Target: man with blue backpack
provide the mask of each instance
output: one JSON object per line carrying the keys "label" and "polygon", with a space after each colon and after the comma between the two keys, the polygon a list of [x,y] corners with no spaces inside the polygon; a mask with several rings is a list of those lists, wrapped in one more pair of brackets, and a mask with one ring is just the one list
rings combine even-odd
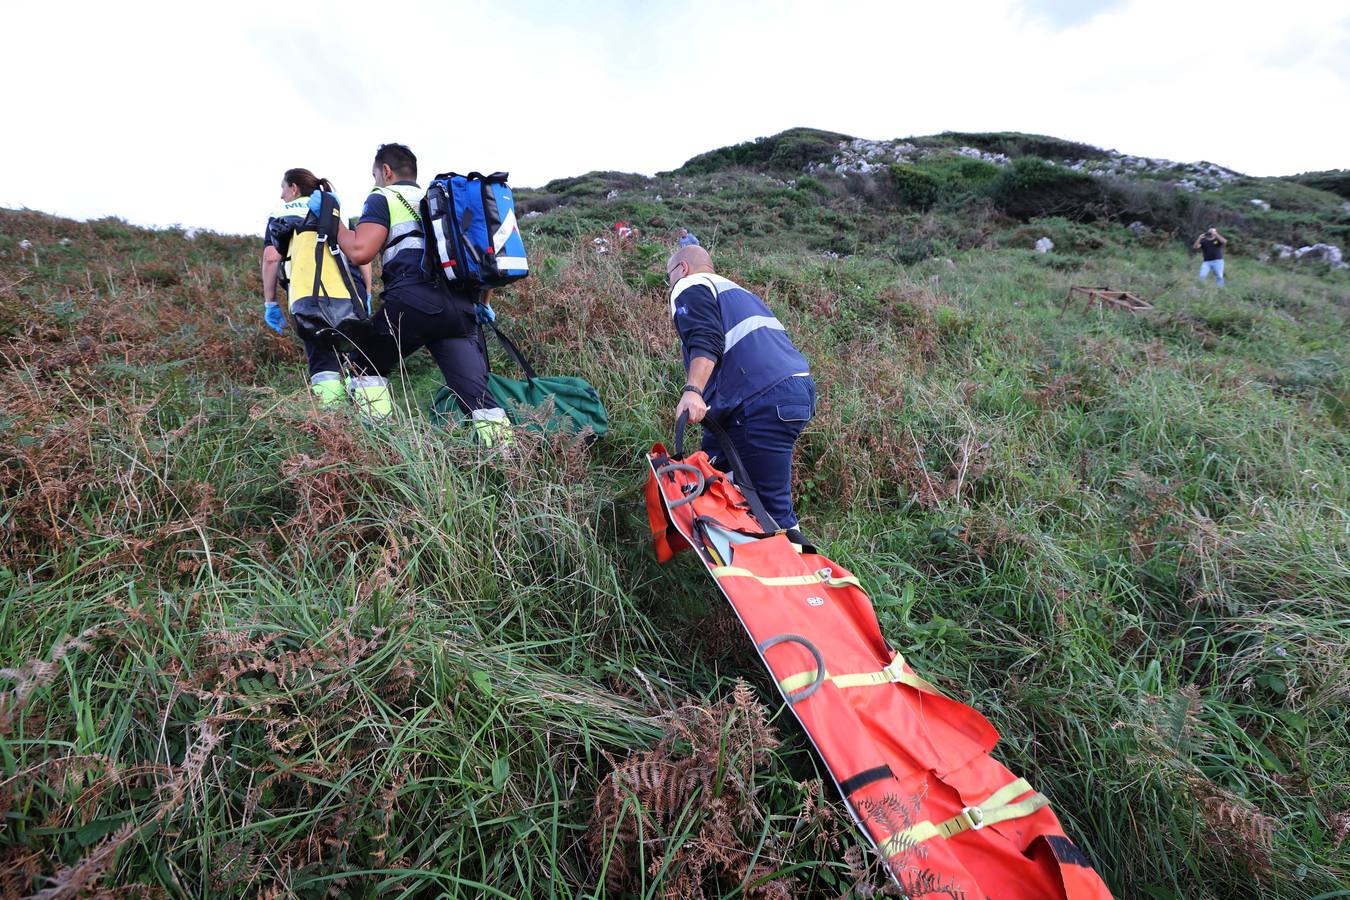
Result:
{"label": "man with blue backpack", "polygon": [[488,391],[486,356],[478,325],[496,316],[487,304],[487,291],[476,288],[453,289],[443,284],[423,264],[427,235],[419,208],[425,192],[417,183],[417,159],[409,148],[399,143],[379,146],[371,169],[375,183],[354,230],[343,226],[338,233],[338,244],[350,261],[360,266],[380,256],[382,271],[382,308],[375,314],[372,333],[358,340],[351,360],[365,373],[354,381],[354,396],[370,417],[383,417],[393,412],[388,377],[401,360],[424,346],[431,353],[463,414],[471,421],[478,439],[486,445],[509,443],[511,431],[507,416]]}
{"label": "man with blue backpack", "polygon": [[702,447],[713,464],[725,469],[733,448],[745,469],[734,474],[752,484],[765,509],[794,543],[804,544],[790,496],[792,458],[796,441],[815,412],[816,394],[808,363],[788,337],[783,325],[759,297],[737,284],[715,273],[709,253],[698,244],[679,248],[667,262],[671,317],[681,340],[687,378],[675,411],[677,419],[687,412],[690,423],[712,418],[726,433],[734,447],[725,449],[706,427]]}

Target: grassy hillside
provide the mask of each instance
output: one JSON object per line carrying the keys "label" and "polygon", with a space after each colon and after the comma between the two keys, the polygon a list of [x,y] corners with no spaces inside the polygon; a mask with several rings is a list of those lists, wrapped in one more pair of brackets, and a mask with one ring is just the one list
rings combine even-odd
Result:
{"label": "grassy hillside", "polygon": [[[1338,197],[1295,182],[1235,180],[1192,194],[1150,177],[1050,173],[1035,151],[1064,162],[1087,154],[1019,145],[1013,136],[939,136],[935,154],[853,175],[820,169],[846,137],[812,134],[657,177],[596,173],[522,193],[535,276],[496,300],[503,321],[551,372],[581,374],[600,387],[613,431],[593,447],[523,434],[507,456],[430,426],[421,412],[437,374],[420,356],[397,385],[405,409],[384,427],[308,404],[299,343],[260,326],[255,241],[0,211],[0,678],[0,882],[6,895],[323,896],[871,896],[884,882],[735,623],[693,561],[654,563],[640,503],[643,449],[668,435],[681,374],[661,284],[669,230],[685,224],[711,245],[724,273],[763,294],[813,363],[821,410],[801,441],[795,487],[806,533],[864,580],[887,634],[919,671],[987,715],[1004,736],[997,756],[1048,795],[1067,830],[1121,898],[1330,898],[1350,895],[1350,274],[1307,259],[1259,261],[1271,241],[1332,240],[1348,226]],[[1227,290],[1197,284],[1186,248],[1197,222],[1217,210],[1232,237]],[[1061,305],[1069,284],[1127,286],[1158,307],[1137,316]],[[600,255],[591,241],[622,217],[644,230],[644,241]],[[1007,163],[960,155],[960,146],[1007,157]]]}

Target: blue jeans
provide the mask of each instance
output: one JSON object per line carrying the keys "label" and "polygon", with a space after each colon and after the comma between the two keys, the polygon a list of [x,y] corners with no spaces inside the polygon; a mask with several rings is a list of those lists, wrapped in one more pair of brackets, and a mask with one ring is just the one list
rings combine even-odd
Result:
{"label": "blue jeans", "polygon": [[1199,277],[1202,282],[1206,280],[1209,272],[1213,271],[1218,285],[1224,285],[1224,259],[1216,259],[1218,260],[1203,261],[1199,271]]}
{"label": "blue jeans", "polygon": [[[816,402],[815,386],[811,377],[794,377],[786,379],[744,403],[723,417],[720,423],[730,438],[747,471],[737,474],[752,483],[765,509],[776,521],[780,528],[796,527],[798,521],[792,506],[790,494],[793,451],[798,437],[815,412]],[[729,464],[715,438],[705,429],[701,447],[719,468]]]}

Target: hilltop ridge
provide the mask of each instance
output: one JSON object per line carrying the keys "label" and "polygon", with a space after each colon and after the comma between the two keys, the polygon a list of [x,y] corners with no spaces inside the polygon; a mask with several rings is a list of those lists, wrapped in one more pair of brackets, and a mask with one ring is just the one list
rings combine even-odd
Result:
{"label": "hilltop ridge", "polygon": [[1184,163],[1131,155],[1049,136],[1014,133],[957,133],[876,142],[812,128],[793,128],[779,134],[698,154],[677,169],[654,176],[595,171],[519,192],[526,215],[564,207],[583,228],[602,228],[618,218],[663,226],[677,220],[698,230],[714,227],[747,247],[795,246],[842,255],[870,251],[906,263],[975,246],[994,238],[1000,226],[1047,218],[1097,226],[1107,240],[1121,238],[1120,229],[1147,230],[1185,245],[1211,224],[1232,236],[1231,253],[1278,259],[1281,249],[1324,244],[1350,248],[1350,203],[1334,191],[1345,188],[1334,172],[1284,178],[1254,178],[1211,162]]}

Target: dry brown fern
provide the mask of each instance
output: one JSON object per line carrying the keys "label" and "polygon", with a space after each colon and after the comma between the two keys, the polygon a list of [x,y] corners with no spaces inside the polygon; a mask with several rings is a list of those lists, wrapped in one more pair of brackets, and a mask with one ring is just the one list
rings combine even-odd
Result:
{"label": "dry brown fern", "polygon": [[22,713],[34,691],[49,684],[59,670],[61,660],[72,652],[92,650],[93,641],[104,633],[106,626],[99,625],[87,628],[75,637],[62,639],[52,649],[49,660],[32,659],[17,667],[0,669],[0,677],[17,682],[12,691],[0,697],[0,736],[7,735],[11,732],[14,720]]}
{"label": "dry brown fern", "polygon": [[130,821],[100,842],[76,864],[62,868],[53,876],[51,886],[34,895],[35,900],[61,900],[90,894],[114,862],[118,850],[151,825],[163,821],[179,807],[189,791],[197,785],[211,755],[224,736],[218,725],[209,719],[197,725],[197,737],[189,746],[180,765],[175,767],[173,777],[159,788],[160,804],[152,815],[140,821]]}
{"label": "dry brown fern", "polygon": [[[617,764],[598,787],[589,841],[593,857],[604,870],[606,886],[617,894],[637,888],[645,877],[661,878],[663,898],[701,898],[725,885],[745,886],[746,897],[788,900],[794,895],[790,880],[773,878],[769,862],[781,848],[765,847],[756,860],[754,826],[760,818],[755,773],[779,742],[750,686],[740,681],[731,697],[707,707],[687,706],[669,715],[665,736],[653,750],[638,753]],[[637,865],[641,858],[654,860],[644,874]]]}
{"label": "dry brown fern", "polygon": [[1272,871],[1274,846],[1280,827],[1278,820],[1265,815],[1251,802],[1217,785],[1198,774],[1187,774],[1184,780],[1210,831],[1203,837],[1210,849],[1222,857],[1245,864],[1249,871],[1259,879]]}

